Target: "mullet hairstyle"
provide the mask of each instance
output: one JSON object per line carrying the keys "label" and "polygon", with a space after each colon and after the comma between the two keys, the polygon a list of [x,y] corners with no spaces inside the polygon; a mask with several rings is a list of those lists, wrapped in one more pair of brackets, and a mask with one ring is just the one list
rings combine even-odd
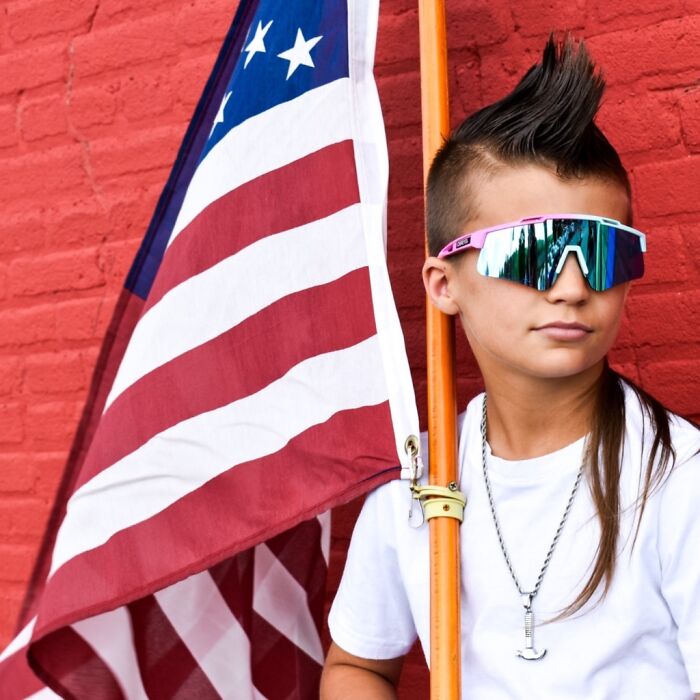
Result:
{"label": "mullet hairstyle", "polygon": [[[541,62],[531,67],[509,95],[469,116],[445,142],[435,157],[428,174],[426,204],[426,221],[430,254],[434,255],[463,232],[468,221],[475,218],[479,181],[502,168],[534,164],[550,168],[562,179],[600,178],[623,186],[631,203],[631,190],[628,176],[615,149],[594,122],[605,86],[582,42],[577,44],[568,36],[559,44],[551,34],[545,46]],[[610,367],[606,359],[598,386],[594,413],[591,417],[587,443],[587,479],[600,526],[600,539],[589,579],[573,602],[553,619],[561,619],[580,611],[603,586],[597,603],[606,595],[611,585],[616,565],[616,552],[620,531],[621,507],[619,490],[622,455],[626,426],[623,378]],[[633,546],[637,536],[647,501],[673,467],[675,455],[670,436],[669,414],[662,404],[640,388],[626,380],[636,394],[654,436],[646,465],[642,465],[643,477],[637,502],[638,516]],[[631,224],[631,206],[626,223]]]}

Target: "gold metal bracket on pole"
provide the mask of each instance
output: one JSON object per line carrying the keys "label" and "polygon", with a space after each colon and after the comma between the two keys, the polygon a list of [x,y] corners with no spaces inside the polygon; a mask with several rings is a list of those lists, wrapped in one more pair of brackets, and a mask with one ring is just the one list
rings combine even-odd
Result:
{"label": "gold metal bracket on pole", "polygon": [[432,485],[421,486],[417,483],[412,483],[410,487],[413,494],[413,498],[419,501],[423,511],[425,521],[438,517],[447,517],[455,519],[462,523],[467,497],[458,490],[457,482],[451,482],[447,487]]}

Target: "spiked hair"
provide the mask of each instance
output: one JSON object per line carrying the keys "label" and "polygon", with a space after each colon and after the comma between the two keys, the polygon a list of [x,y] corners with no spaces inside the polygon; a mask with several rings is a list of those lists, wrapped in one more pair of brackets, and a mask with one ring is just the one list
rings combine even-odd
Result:
{"label": "spiked hair", "polygon": [[583,43],[576,44],[570,37],[558,44],[551,34],[545,46],[541,62],[532,66],[510,94],[470,115],[443,144],[430,167],[427,190],[427,226],[430,253],[434,255],[451,240],[455,238],[474,214],[476,175],[483,175],[508,165],[540,164],[553,168],[561,178],[600,177],[622,184],[630,195],[629,179],[616,151],[594,122],[605,85]]}

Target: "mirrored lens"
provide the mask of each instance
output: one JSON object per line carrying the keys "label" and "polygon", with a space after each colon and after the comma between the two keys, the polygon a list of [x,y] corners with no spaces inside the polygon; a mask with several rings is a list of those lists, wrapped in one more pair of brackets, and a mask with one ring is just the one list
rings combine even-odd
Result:
{"label": "mirrored lens", "polygon": [[505,229],[488,234],[478,259],[477,268],[482,275],[517,282],[542,291],[551,287],[556,280],[562,255],[576,254],[583,273],[592,288],[597,291],[603,291],[617,284],[641,277],[644,271],[641,241],[637,235],[599,221],[554,219]]}

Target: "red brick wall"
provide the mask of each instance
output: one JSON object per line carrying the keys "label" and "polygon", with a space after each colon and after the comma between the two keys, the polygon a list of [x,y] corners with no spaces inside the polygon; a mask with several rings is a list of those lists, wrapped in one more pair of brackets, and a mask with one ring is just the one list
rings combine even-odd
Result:
{"label": "red brick wall", "polygon": [[[116,298],[232,16],[236,0],[17,0],[0,4],[0,563],[0,647],[9,640],[49,506],[80,415],[97,352]],[[551,28],[570,28],[586,39],[605,71],[609,86],[600,122],[632,173],[636,224],[649,232],[648,275],[631,294],[625,323],[613,355],[614,363],[677,411],[700,418],[700,257],[690,245],[700,241],[700,1],[696,0],[578,0],[571,2],[544,0],[447,0],[453,124],[478,106],[502,96],[536,58]],[[416,0],[383,0],[378,43],[377,75],[388,131],[391,165],[389,228],[390,268],[421,405],[424,401],[423,294],[420,281],[422,204]],[[335,587],[357,504],[340,509],[335,521],[331,589]],[[479,378],[462,342],[459,386],[462,403],[479,388]],[[404,682],[405,697],[424,697],[424,678],[418,662],[410,662]]]}

